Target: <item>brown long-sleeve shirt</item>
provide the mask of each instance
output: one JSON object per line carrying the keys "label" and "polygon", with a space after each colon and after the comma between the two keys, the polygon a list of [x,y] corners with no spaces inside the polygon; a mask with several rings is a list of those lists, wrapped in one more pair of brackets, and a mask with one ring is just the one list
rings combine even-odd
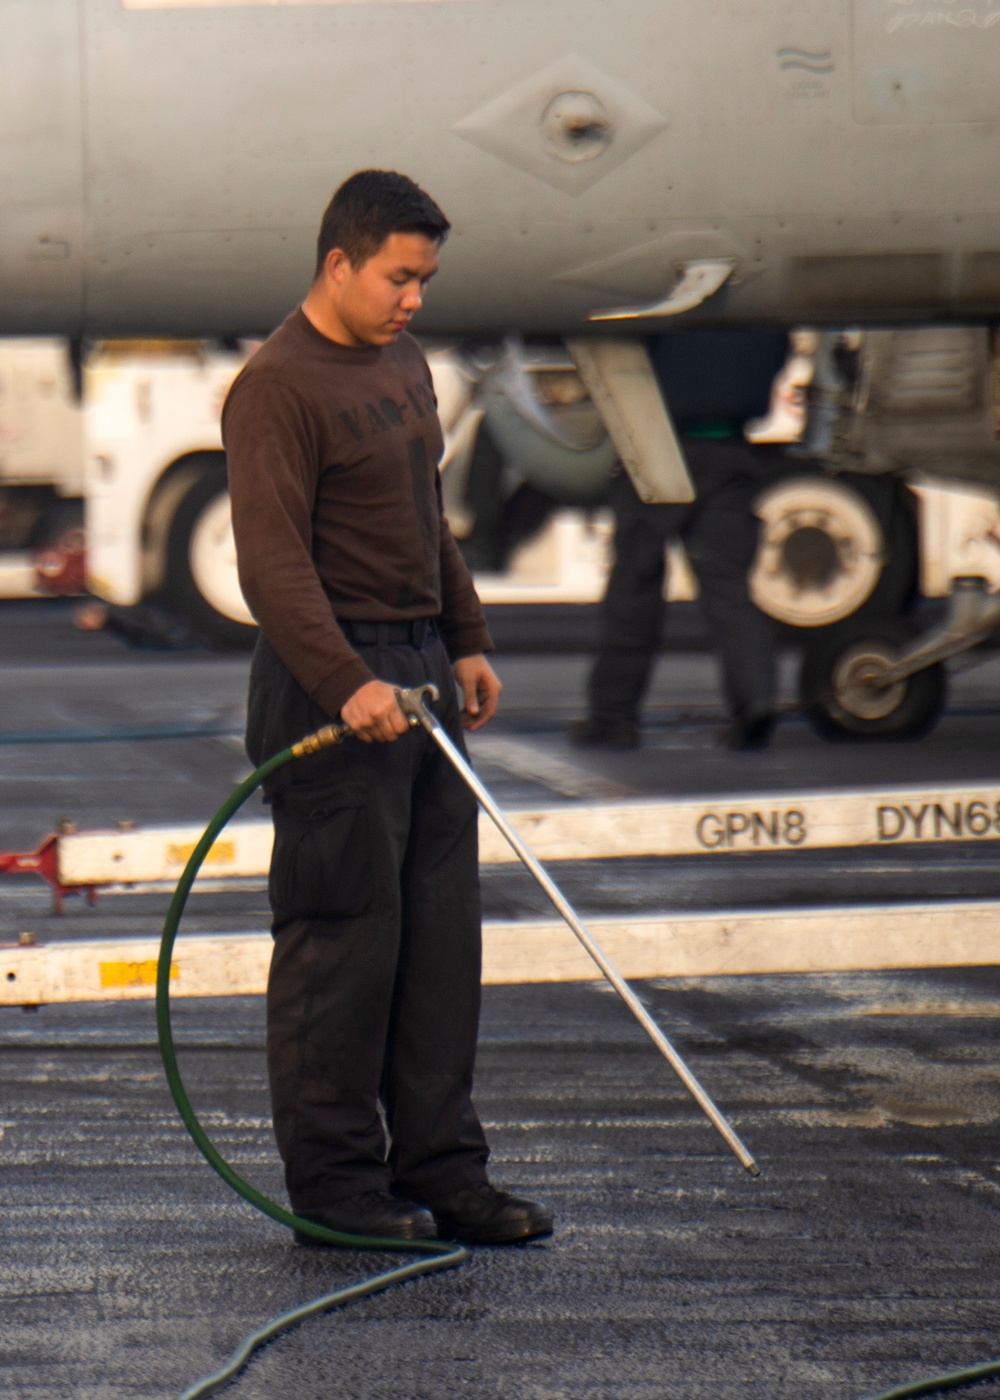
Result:
{"label": "brown long-sleeve shirt", "polygon": [[222,418],[241,586],[248,605],[275,651],[304,689],[332,718],[359,687],[375,677],[348,643],[336,620],[393,621],[435,616],[452,660],[493,649],[472,581],[443,516],[438,470],[442,439],[429,370],[417,343],[406,333],[388,347],[346,347],[323,336],[299,308],[283,323],[245,366],[229,391]]}

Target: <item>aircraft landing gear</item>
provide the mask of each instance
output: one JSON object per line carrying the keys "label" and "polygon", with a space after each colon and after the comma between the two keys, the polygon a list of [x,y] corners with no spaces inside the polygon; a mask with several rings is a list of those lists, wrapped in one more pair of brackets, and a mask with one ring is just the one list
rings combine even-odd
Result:
{"label": "aircraft landing gear", "polygon": [[943,711],[946,697],[946,673],[940,661],[895,679],[892,672],[906,652],[913,649],[917,631],[901,619],[858,619],[823,632],[805,653],[800,680],[800,698],[804,714],[815,731],[825,739],[840,740],[865,738],[900,740],[920,738],[934,728]]}

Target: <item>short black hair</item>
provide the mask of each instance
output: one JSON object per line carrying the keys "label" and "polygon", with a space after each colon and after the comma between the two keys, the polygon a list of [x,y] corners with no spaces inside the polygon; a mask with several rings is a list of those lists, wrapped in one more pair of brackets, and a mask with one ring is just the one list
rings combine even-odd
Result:
{"label": "short black hair", "polygon": [[336,190],[323,215],[317,242],[316,278],[321,274],[328,253],[335,248],[341,249],[356,269],[379,250],[392,233],[418,233],[439,244],[445,240],[450,228],[449,222],[435,201],[410,178],[397,172],[368,169],[353,174]]}

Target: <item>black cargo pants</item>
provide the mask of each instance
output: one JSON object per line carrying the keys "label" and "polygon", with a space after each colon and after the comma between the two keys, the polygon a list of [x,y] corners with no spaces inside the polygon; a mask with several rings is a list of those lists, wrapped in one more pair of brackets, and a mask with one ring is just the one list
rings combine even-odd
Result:
{"label": "black cargo pants", "polygon": [[753,449],[739,440],[684,439],[682,444],[698,497],[689,504],[646,504],[641,501],[624,471],[617,481],[612,503],[616,512],[615,559],[601,607],[598,654],[589,679],[589,713],[595,719],[636,723],[660,643],[665,610],[663,595],[665,547],[671,538],[682,539],[699,585],[700,603],[720,658],[725,701],[732,716],[755,717],[773,712],[776,701],[776,660],[770,623],[749,598],[747,575],[756,553],[759,525],[752,508],[757,489]]}
{"label": "black cargo pants", "polygon": [[[267,995],[267,1054],[274,1126],[293,1209],[306,1210],[389,1185],[428,1201],[484,1179],[488,1149],[471,1098],[480,998],[481,945],[476,800],[424,729],[416,728],[393,743],[369,745],[354,739],[280,769],[270,790],[275,836],[269,884],[274,948]],[[255,765],[328,722],[261,636],[251,666],[246,747]],[[404,688],[432,680],[441,692],[435,713],[464,752],[454,681],[447,655],[432,626],[422,638],[422,622],[409,641],[396,641],[405,625],[384,623],[374,644],[351,643],[376,676]],[[374,634],[375,624],[357,624],[359,635]]]}

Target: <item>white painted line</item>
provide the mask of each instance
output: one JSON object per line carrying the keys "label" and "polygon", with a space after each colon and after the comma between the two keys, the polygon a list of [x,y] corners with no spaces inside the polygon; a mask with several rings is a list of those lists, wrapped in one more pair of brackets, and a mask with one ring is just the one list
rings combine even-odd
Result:
{"label": "white painted line", "polygon": [[588,771],[570,760],[553,755],[542,742],[500,734],[488,734],[483,736],[476,736],[473,753],[474,762],[492,764],[509,774],[543,784],[556,794],[573,799],[627,799],[636,797],[635,790]]}
{"label": "white painted line", "polygon": [[[984,901],[720,912],[593,921],[587,925],[626,978],[652,978],[1000,965],[1000,903]],[[151,998],[154,994],[157,940],[96,940],[0,949],[0,1005]],[[485,923],[483,980],[486,985],[596,980],[598,972],[566,926],[556,921]],[[176,996],[260,995],[265,991],[272,941],[266,932],[181,936],[175,947],[171,993]]]}
{"label": "white painted line", "polygon": [[[1000,785],[942,786],[686,798],[668,801],[577,804],[510,812],[511,821],[541,861],[701,855],[741,852],[900,846],[916,842],[993,841],[1000,839]],[[58,874],[64,887],[176,881],[202,832],[198,826],[119,832],[91,832],[58,838]],[[262,876],[267,874],[273,837],[270,822],[232,824],[221,834],[202,869],[205,878]],[[487,817],[480,816],[480,857],[483,864],[510,863],[517,859]]]}

